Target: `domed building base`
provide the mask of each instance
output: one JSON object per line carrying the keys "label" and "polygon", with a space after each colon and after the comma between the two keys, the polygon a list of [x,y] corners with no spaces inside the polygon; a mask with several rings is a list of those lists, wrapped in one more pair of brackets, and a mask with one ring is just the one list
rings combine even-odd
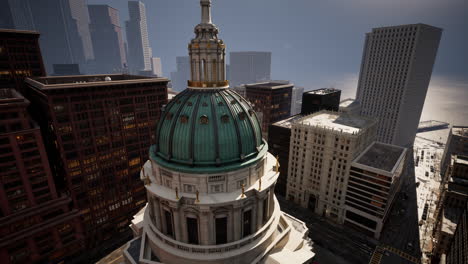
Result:
{"label": "domed building base", "polygon": [[[167,264],[232,263],[307,263],[312,260],[314,254],[311,250],[307,227],[303,222],[281,211],[277,200],[273,193],[275,183],[278,176],[276,159],[268,152],[260,163],[229,173],[225,178],[225,193],[204,193],[200,195],[184,192],[177,192],[163,185],[165,178],[158,174],[162,168],[152,160],[148,161],[143,168],[141,176],[146,182],[149,203],[135,216],[131,226],[137,239],[128,243],[125,256],[127,263],[163,263]],[[190,182],[194,184],[192,176],[197,177],[198,182],[197,189],[202,189],[201,183],[209,181],[210,175],[194,175],[169,171],[166,167],[163,171],[164,174],[172,173],[173,185],[181,186]],[[216,243],[216,217],[220,215],[227,218],[226,229],[226,243]],[[187,222],[182,223],[186,217],[192,217],[200,223],[196,228],[200,229],[198,233],[199,243],[188,243],[190,231],[187,227]],[[231,179],[238,179],[240,174],[249,187],[239,189],[231,183]],[[245,212],[250,209],[254,214],[248,218],[244,218]],[[171,212],[171,224],[167,224],[167,212]],[[255,219],[251,225],[246,225],[245,219]],[[251,234],[244,233],[244,228],[252,228]],[[170,226],[170,230],[162,225],[165,220],[165,225]],[[166,220],[162,219],[162,214],[166,214]],[[139,248],[137,253],[134,248]],[[258,174],[263,177],[257,178]]]}
{"label": "domed building base", "polygon": [[[128,243],[124,250],[124,254],[125,262],[131,264],[143,263],[152,264],[157,264],[161,263],[168,264],[174,263],[187,264],[197,264],[204,263],[221,264],[225,263],[234,264],[239,264],[262,263],[266,264],[295,263],[311,263],[315,254],[312,251],[311,241],[308,238],[308,230],[304,222],[280,211],[278,206],[276,205],[278,211],[272,216],[271,223],[266,230],[262,230],[242,241],[238,241],[234,244],[230,244],[208,247],[176,244],[169,240],[165,240],[157,230],[152,229],[151,225],[143,224],[140,230],[134,229],[137,233],[141,232],[141,236],[137,237]],[[142,223],[134,222],[133,228]],[[146,214],[146,206],[141,213]]]}

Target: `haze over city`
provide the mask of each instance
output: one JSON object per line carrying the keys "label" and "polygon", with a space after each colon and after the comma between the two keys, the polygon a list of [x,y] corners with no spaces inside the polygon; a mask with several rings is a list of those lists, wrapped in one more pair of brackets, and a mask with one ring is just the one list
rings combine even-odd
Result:
{"label": "haze over city", "polygon": [[0,264],[54,263],[59,264],[195,264],[468,264],[468,57],[468,2],[461,0],[103,0],[0,0]]}
{"label": "haze over city", "polygon": [[[354,98],[362,56],[362,50],[365,34],[375,27],[416,23],[424,23],[443,28],[442,37],[421,120],[439,119],[451,122],[460,122],[464,120],[460,116],[468,116],[468,36],[465,31],[468,26],[468,2],[463,0],[415,0],[411,1],[399,0],[358,0],[354,1],[338,0],[317,1],[301,0],[290,1],[284,0],[218,0],[213,5],[213,17],[215,24],[221,28],[220,36],[228,43],[226,52],[237,51],[272,51],[272,79],[290,80],[308,90],[324,87],[334,87],[343,90],[342,98]],[[198,6],[198,1],[192,0],[167,1],[163,0],[145,0],[148,22],[148,30],[154,56],[161,57],[165,76],[175,69],[175,56],[185,56],[187,48],[185,43],[189,41],[192,35],[191,25],[197,22],[199,14],[191,11]],[[107,4],[119,10],[122,22],[128,19],[127,0],[88,0],[88,4]],[[449,114],[455,109],[463,111],[463,115],[456,115]]]}

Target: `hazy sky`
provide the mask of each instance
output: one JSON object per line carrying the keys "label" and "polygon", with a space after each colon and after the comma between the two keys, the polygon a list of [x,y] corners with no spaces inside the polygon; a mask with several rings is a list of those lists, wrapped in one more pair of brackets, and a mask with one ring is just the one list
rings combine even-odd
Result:
{"label": "hazy sky", "polygon": [[[227,51],[272,51],[272,78],[290,80],[297,85],[304,86],[306,90],[333,86],[343,90],[344,96],[352,96],[354,92],[362,56],[363,43],[365,34],[375,27],[415,23],[423,23],[444,28],[428,97],[435,96],[435,89],[431,90],[434,83],[441,89],[450,93],[451,89],[457,89],[458,93],[465,101],[464,108],[468,109],[468,0],[213,0],[213,21],[220,29],[220,36],[227,45]],[[175,69],[175,56],[187,56],[187,44],[194,35],[193,28],[200,20],[199,0],[142,0],[146,4],[150,41],[154,56],[161,57],[163,65],[163,71],[166,76]],[[128,19],[127,0],[88,0],[88,4],[107,4],[120,10],[121,22],[124,28],[124,21]]]}

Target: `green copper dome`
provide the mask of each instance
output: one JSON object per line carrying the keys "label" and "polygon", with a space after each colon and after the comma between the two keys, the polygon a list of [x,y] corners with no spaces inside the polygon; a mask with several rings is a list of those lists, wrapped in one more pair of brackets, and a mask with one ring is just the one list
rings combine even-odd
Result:
{"label": "green copper dome", "polygon": [[156,133],[156,145],[152,149],[152,156],[160,165],[183,171],[193,171],[197,168],[210,173],[209,167],[234,169],[262,157],[267,148],[267,144],[262,140],[261,129],[258,118],[248,102],[238,94],[230,89],[209,89],[187,89],[173,98],[163,111]]}

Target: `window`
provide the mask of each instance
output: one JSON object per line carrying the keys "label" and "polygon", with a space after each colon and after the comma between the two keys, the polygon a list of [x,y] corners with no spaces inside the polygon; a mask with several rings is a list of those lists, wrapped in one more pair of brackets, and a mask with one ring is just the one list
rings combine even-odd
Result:
{"label": "window", "polygon": [[245,178],[241,180],[238,180],[237,183],[237,187],[238,189],[242,188],[243,184],[245,186],[247,182],[247,179]]}
{"label": "window", "polygon": [[210,188],[211,193],[219,193],[224,191],[224,187],[223,189],[224,185],[222,184],[214,184],[216,185],[211,185]]}
{"label": "window", "polygon": [[186,219],[187,223],[187,227],[188,241],[189,244],[197,244],[199,243],[198,236],[198,222],[197,218],[187,217]]}
{"label": "window", "polygon": [[227,217],[223,216],[224,217],[218,217],[215,219],[216,239],[216,243],[217,245],[227,243]]}
{"label": "window", "polygon": [[244,211],[243,216],[243,221],[242,225],[243,229],[243,237],[249,236],[251,234],[252,214],[251,210],[250,209],[246,211]]}
{"label": "window", "polygon": [[166,225],[166,235],[173,237],[173,226],[172,213],[166,210],[164,210],[164,214]]}
{"label": "window", "polygon": [[184,192],[192,193],[196,191],[195,188],[195,186],[193,185],[188,184],[184,184],[183,186],[184,188]]}

